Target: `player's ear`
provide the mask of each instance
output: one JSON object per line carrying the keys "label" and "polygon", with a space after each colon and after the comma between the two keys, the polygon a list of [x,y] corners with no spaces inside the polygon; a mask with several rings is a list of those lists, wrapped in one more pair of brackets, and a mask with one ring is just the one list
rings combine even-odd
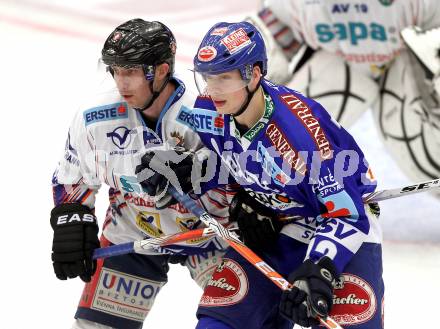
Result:
{"label": "player's ear", "polygon": [[254,65],[252,72],[251,85],[251,90],[253,90],[255,88],[262,77],[261,69],[259,65]]}
{"label": "player's ear", "polygon": [[164,79],[169,72],[170,71],[170,67],[168,63],[163,63],[156,66],[156,74],[157,76],[160,80]]}

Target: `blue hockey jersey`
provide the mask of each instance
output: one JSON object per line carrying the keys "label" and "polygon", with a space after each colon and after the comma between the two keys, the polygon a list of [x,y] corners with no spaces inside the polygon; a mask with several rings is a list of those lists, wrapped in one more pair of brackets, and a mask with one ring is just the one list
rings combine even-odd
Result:
{"label": "blue hockey jersey", "polygon": [[194,109],[182,108],[176,119],[198,133],[206,147],[215,152],[222,164],[216,167],[212,180],[205,184],[204,189],[211,188],[215,185],[228,182],[225,176],[226,171],[258,201],[280,213],[282,219],[286,224],[282,233],[309,244],[307,257],[315,260],[325,255],[333,259],[337,267],[341,271],[364,242],[380,243],[381,235],[376,218],[369,213],[369,208],[363,204],[362,195],[375,191],[376,183],[364,155],[351,135],[334,120],[330,116],[320,104],[286,87],[262,80],[265,100],[265,112],[261,119],[242,136],[232,116],[217,113],[214,105],[209,97],[199,96]]}

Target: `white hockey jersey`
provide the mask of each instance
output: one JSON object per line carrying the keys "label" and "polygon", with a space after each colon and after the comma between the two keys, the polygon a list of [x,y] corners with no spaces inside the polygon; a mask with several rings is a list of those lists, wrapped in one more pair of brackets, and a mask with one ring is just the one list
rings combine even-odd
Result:
{"label": "white hockey jersey", "polygon": [[[165,105],[154,132],[148,129],[139,111],[130,108],[120,95],[116,88],[111,91],[97,95],[77,113],[69,130],[64,156],[59,163],[52,180],[55,204],[77,202],[94,209],[95,195],[103,183],[109,186],[109,198],[110,204],[104,225],[103,234],[111,242],[116,244],[185,231],[202,225],[199,219],[178,203],[160,211],[155,208],[153,198],[144,192],[136,178],[135,169],[149,144],[160,144],[174,138],[175,144],[192,151],[201,150],[202,144],[197,135],[190,129],[175,119],[181,108],[192,108],[196,97],[187,91],[183,82],[174,78],[177,88]],[[212,190],[203,195],[199,202],[204,206],[206,210],[224,224],[228,222],[228,207],[232,194],[226,188]],[[208,247],[222,248],[222,244],[216,239],[200,239],[196,241],[187,241],[184,245],[192,250]]]}
{"label": "white hockey jersey", "polygon": [[[265,6],[271,10],[275,17],[290,28],[298,41],[306,43],[314,49],[320,48],[344,57],[348,62],[358,64],[359,69],[366,70],[379,68],[394,58],[405,47],[399,33],[405,27],[416,25],[424,29],[428,29],[440,26],[440,2],[436,0],[375,0],[353,1],[321,0],[265,0]],[[286,31],[279,31],[280,35]]]}

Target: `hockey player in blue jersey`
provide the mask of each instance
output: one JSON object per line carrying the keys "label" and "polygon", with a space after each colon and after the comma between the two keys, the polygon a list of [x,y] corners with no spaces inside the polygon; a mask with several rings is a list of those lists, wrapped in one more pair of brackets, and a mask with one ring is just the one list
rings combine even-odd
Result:
{"label": "hockey player in blue jersey", "polygon": [[200,95],[193,110],[181,109],[176,119],[198,133],[206,147],[216,153],[222,165],[206,171],[213,177],[202,188],[225,182],[225,170],[244,188],[234,198],[230,206],[230,219],[237,221],[245,243],[295,286],[291,291],[283,292],[233,250],[228,251],[206,287],[197,312],[199,320],[197,329],[236,329],[240,328],[265,329],[291,328],[293,323],[306,327],[318,325],[315,315],[325,316],[329,314],[342,325],[362,329],[383,328],[383,299],[384,287],[382,277],[381,235],[376,212],[362,201],[363,195],[374,191],[376,184],[364,155],[354,140],[324,109],[320,104],[282,85],[276,85],[264,79],[267,69],[267,60],[265,46],[261,35],[250,22],[235,23],[218,23],[209,30],[200,45],[194,60],[194,72]]}

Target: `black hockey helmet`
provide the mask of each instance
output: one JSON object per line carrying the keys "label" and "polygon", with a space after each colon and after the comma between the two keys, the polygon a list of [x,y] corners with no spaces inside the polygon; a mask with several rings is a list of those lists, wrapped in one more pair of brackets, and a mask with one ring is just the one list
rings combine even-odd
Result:
{"label": "black hockey helmet", "polygon": [[112,65],[129,67],[132,66],[142,65],[147,79],[151,81],[154,77],[155,66],[164,63],[168,63],[170,67],[170,75],[174,73],[174,68],[176,48],[176,42],[174,36],[169,28],[162,23],[157,21],[147,21],[137,18],[126,22],[117,27],[109,36],[105,42],[102,51],[102,61],[111,68]]}

